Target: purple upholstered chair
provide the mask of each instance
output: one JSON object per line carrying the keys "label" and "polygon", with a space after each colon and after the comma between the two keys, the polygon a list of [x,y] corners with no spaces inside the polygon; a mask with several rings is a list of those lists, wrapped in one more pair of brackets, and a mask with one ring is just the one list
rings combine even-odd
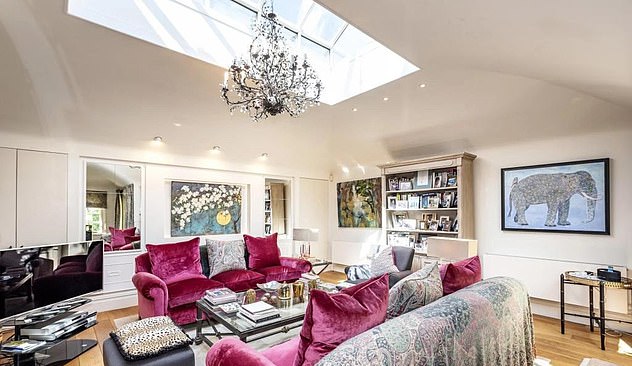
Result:
{"label": "purple upholstered chair", "polygon": [[220,282],[212,280],[204,276],[200,262],[199,237],[189,241],[177,243],[157,245],[147,244],[147,252],[135,257],[136,272],[132,278],[133,283],[137,290],[138,298],[138,309],[140,318],[168,315],[177,325],[192,323],[196,320],[196,313],[195,302],[203,297],[206,290],[225,286]]}

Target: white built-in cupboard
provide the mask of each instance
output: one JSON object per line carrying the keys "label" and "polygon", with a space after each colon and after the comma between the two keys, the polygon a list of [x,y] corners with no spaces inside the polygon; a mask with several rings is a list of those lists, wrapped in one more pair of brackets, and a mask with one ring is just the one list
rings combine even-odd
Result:
{"label": "white built-in cupboard", "polygon": [[0,232],[0,248],[48,244],[53,243],[62,243],[67,241],[68,198],[68,156],[64,154],[5,148],[0,148],[0,164],[2,171],[0,178]]}

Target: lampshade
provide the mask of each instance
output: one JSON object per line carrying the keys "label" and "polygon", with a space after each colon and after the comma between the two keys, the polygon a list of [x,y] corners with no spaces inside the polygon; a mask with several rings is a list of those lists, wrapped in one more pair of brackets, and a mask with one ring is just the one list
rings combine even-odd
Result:
{"label": "lampshade", "polygon": [[477,240],[469,239],[446,238],[436,237],[429,237],[427,241],[428,245],[427,250],[427,256],[436,257],[450,261],[458,261],[477,255]]}
{"label": "lampshade", "polygon": [[306,242],[314,241],[318,241],[319,239],[319,229],[303,228],[294,228],[293,231],[293,240],[298,241],[308,241]]}

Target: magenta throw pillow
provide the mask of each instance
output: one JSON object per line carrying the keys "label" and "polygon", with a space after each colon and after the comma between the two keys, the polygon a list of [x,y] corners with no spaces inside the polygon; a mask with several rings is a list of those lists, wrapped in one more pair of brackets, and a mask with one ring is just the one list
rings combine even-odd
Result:
{"label": "magenta throw pillow", "polygon": [[248,262],[248,268],[253,269],[259,269],[274,266],[280,266],[280,251],[277,244],[277,233],[273,234],[265,237],[255,237],[244,234],[243,236],[248,252],[249,257]]}
{"label": "magenta throw pillow", "polygon": [[108,227],[111,234],[111,244],[116,247],[117,246],[124,245],[126,244],[125,237],[134,236],[135,234],[136,228],[134,227],[123,229],[116,229],[112,227]]}
{"label": "magenta throw pillow", "polygon": [[479,256],[474,256],[458,262],[442,265],[440,269],[440,275],[442,280],[444,296],[450,294],[477,282],[481,281],[481,265]]}
{"label": "magenta throw pillow", "polygon": [[147,250],[151,264],[153,274],[160,278],[168,284],[184,279],[194,277],[203,276],[200,260],[199,238],[195,238],[191,240],[182,242],[165,244],[146,244]]}
{"label": "magenta throw pillow", "polygon": [[300,340],[297,355],[294,362],[294,366],[312,366],[343,342],[371,328],[384,322],[389,298],[388,273],[344,290],[336,294],[331,294],[318,290],[313,290],[310,294],[310,302],[307,307],[303,325],[300,334]]}

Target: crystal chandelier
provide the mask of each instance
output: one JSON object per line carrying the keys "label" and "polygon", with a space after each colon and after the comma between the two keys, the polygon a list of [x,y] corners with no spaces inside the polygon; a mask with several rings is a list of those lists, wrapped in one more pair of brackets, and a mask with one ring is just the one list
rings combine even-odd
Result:
{"label": "crystal chandelier", "polygon": [[264,2],[261,12],[255,26],[255,37],[249,49],[249,61],[236,59],[224,76],[224,82],[221,86],[222,97],[229,107],[231,113],[236,109],[243,113],[247,113],[255,123],[271,116],[286,113],[293,117],[297,117],[305,111],[308,106],[318,105],[321,92],[323,87],[319,78],[304,56],[301,61],[298,56],[289,52],[282,34],[283,28],[278,22],[276,15],[273,11],[273,7]]}

